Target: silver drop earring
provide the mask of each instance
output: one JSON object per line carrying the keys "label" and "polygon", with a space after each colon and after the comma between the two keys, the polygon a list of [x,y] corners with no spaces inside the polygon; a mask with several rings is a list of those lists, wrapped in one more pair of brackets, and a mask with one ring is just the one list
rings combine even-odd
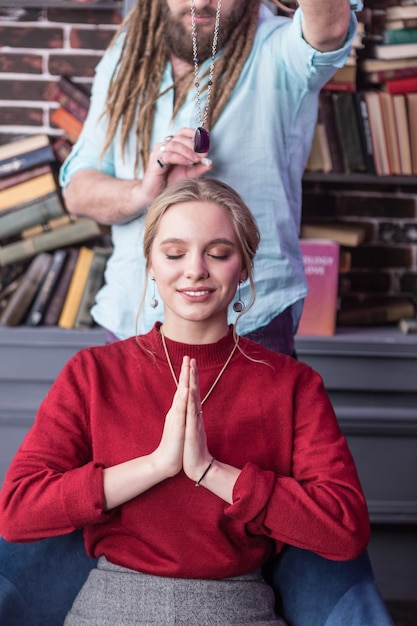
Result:
{"label": "silver drop earring", "polygon": [[156,283],[155,278],[152,278],[153,284],[153,295],[150,304],[151,307],[155,309],[158,305],[159,304],[157,299],[156,298],[155,293]]}
{"label": "silver drop earring", "polygon": [[238,300],[233,303],[233,307],[232,307],[235,312],[238,313],[242,312],[245,308],[245,303],[241,300],[240,285],[241,284],[239,281],[238,290]]}

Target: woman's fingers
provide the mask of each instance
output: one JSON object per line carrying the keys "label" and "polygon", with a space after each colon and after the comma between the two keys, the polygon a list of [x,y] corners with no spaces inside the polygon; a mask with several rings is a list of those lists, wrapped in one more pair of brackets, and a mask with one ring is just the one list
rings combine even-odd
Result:
{"label": "woman's fingers", "polygon": [[173,476],[177,474],[183,467],[183,452],[186,433],[186,416],[189,387],[189,357],[184,357],[178,387],[174,395],[171,406],[166,416],[160,443],[156,452],[157,459],[166,466],[168,475]]}
{"label": "woman's fingers", "polygon": [[186,424],[186,430],[184,446],[183,468],[187,476],[195,481],[201,474],[202,469],[206,466],[211,457],[207,444],[207,438],[204,423],[202,406],[201,402],[197,367],[195,359],[191,359],[190,364],[189,391],[187,407]]}

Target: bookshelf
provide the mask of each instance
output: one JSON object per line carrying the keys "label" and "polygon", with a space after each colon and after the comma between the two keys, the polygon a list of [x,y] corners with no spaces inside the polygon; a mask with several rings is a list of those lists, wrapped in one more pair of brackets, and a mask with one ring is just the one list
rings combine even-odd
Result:
{"label": "bookshelf", "polygon": [[[325,224],[329,222],[344,226],[359,227],[366,232],[365,240],[358,245],[343,246],[350,260],[348,268],[339,275],[339,299],[338,324],[345,323],[351,312],[361,308],[354,322],[355,325],[365,324],[365,304],[372,301],[379,303],[378,313],[383,321],[384,316],[395,317],[394,324],[402,317],[415,317],[417,290],[417,274],[416,239],[413,234],[417,227],[417,176],[381,176],[365,173],[354,173],[350,174],[336,173],[306,172],[303,179],[303,206],[302,223]],[[401,302],[411,309],[406,315],[400,311],[397,316],[393,309]]]}
{"label": "bookshelf", "polygon": [[342,185],[347,187],[353,185],[376,186],[386,186],[392,189],[399,188],[417,188],[417,176],[378,176],[374,174],[362,173],[355,173],[345,174],[343,173],[305,172],[303,179],[305,186],[315,183],[329,185]]}

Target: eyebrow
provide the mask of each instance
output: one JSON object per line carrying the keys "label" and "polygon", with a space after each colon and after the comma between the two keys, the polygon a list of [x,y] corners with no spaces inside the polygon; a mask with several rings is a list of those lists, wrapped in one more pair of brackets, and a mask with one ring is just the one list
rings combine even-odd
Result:
{"label": "eyebrow", "polygon": [[[228,239],[224,238],[218,238],[213,240],[209,241],[207,245],[209,245],[224,244],[232,247],[236,247],[236,244],[232,241]],[[187,241],[183,239],[179,238],[167,238],[160,242],[160,245],[170,244],[174,243],[181,244],[187,243]]]}

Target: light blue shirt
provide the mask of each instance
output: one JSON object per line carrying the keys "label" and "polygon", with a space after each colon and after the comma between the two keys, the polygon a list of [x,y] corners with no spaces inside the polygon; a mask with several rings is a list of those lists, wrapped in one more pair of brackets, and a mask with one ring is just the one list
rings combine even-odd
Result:
{"label": "light blue shirt", "polygon": [[[301,215],[302,176],[309,153],[317,115],[318,93],[337,68],[344,65],[356,30],[356,19],[353,15],[346,45],[337,51],[321,53],[307,44],[301,33],[301,9],[296,11],[293,19],[275,16],[266,6],[261,6],[259,25],[252,50],[243,68],[237,84],[219,119],[211,130],[211,144],[210,157],[215,165],[207,176],[222,180],[236,189],[254,214],[261,234],[261,243],[255,260],[254,271],[257,294],[254,306],[243,315],[238,324],[239,334],[246,334],[267,324],[287,307],[303,300],[307,292],[307,288],[298,238]],[[114,251],[107,265],[104,285],[98,294],[91,314],[97,323],[121,338],[147,332],[157,320],[163,320],[162,302],[155,310],[150,305],[152,286],[146,271],[142,248],[144,218],[139,218],[127,224],[112,226]],[[135,176],[134,167],[136,152],[134,132],[131,136],[126,153],[121,155],[119,131],[102,161],[100,155],[105,138],[106,120],[101,118],[110,80],[121,50],[121,41],[107,51],[97,67],[89,114],[80,137],[61,169],[61,183],[64,189],[75,172],[87,168],[99,169],[117,178],[130,179]],[[173,90],[168,90],[157,102],[151,145],[182,127],[198,126],[194,92],[190,92],[173,123]],[[168,62],[162,79],[161,93],[173,84],[171,66]],[[241,298],[247,304],[251,298],[247,280],[241,287]],[[146,280],[148,282],[146,299],[137,316]],[[235,322],[236,314],[230,309],[230,322]],[[298,323],[298,315],[294,313],[294,331]],[[200,68],[203,74],[208,62]],[[136,176],[143,177],[140,169]]]}

